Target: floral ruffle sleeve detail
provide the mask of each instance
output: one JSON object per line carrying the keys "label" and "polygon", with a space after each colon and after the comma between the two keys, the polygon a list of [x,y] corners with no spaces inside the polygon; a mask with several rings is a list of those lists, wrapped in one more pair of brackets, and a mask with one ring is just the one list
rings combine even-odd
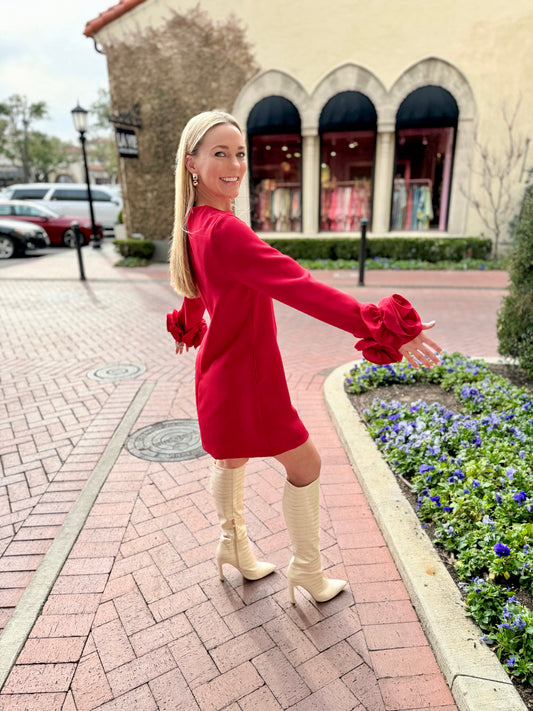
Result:
{"label": "floral ruffle sleeve detail", "polygon": [[400,295],[396,294],[380,300],[379,305],[367,304],[361,314],[370,334],[356,342],[355,348],[362,351],[364,357],[371,362],[378,364],[383,364],[401,361],[403,357],[399,350],[401,346],[415,338],[422,329],[422,323],[420,317],[409,301]]}
{"label": "floral ruffle sleeve detail", "polygon": [[187,346],[196,348],[200,345],[207,330],[207,322],[202,318],[196,319],[194,324],[188,328],[186,324],[187,306],[184,302],[184,305],[180,311],[175,310],[167,315],[167,330],[174,338],[176,342],[181,343]]}

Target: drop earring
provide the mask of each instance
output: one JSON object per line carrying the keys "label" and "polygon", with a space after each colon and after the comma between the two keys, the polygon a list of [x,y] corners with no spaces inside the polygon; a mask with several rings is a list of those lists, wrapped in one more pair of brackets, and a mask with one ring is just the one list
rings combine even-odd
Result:
{"label": "drop earring", "polygon": [[199,183],[198,179],[198,175],[195,173],[192,174],[192,178],[193,186],[196,187],[197,187]]}

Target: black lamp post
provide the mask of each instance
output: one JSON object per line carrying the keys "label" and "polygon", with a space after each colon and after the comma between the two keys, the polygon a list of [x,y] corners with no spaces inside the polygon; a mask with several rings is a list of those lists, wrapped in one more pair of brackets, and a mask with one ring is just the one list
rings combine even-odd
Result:
{"label": "black lamp post", "polygon": [[95,223],[93,205],[89,177],[85,145],[85,135],[88,125],[88,111],[84,109],[78,104],[71,112],[73,119],[75,129],[79,132],[82,149],[88,195],[92,234],[92,244],[93,248],[100,248],[100,246],[96,230]]}

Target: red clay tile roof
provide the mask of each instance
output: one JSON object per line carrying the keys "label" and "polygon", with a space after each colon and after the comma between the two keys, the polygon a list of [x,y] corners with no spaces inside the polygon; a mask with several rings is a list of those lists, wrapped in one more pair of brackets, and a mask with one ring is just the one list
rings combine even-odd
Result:
{"label": "red clay tile roof", "polygon": [[84,35],[91,37],[109,23],[131,10],[146,0],[119,0],[118,4],[114,5],[104,12],[100,13],[98,17],[88,22],[85,27]]}

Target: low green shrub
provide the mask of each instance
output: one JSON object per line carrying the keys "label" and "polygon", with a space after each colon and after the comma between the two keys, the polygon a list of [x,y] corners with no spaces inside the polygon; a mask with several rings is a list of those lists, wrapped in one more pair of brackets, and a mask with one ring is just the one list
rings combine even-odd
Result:
{"label": "low green shrub", "polygon": [[150,260],[153,255],[155,247],[154,243],[150,240],[142,239],[114,239],[113,244],[117,252],[125,258],[132,257],[140,259]]}
{"label": "low green shrub", "polygon": [[[449,237],[389,237],[383,238],[371,237],[366,239],[366,259],[420,260],[429,262],[448,261],[456,262],[467,258],[485,260],[491,257],[492,240],[478,237],[453,238]],[[280,251],[296,259],[357,260],[359,256],[359,238],[319,238],[266,238],[266,242]]]}
{"label": "low green shrub", "polygon": [[509,268],[510,286],[508,295],[504,299],[501,311],[498,315],[497,330],[500,353],[517,359],[524,371],[533,377],[533,186],[530,186],[524,198],[514,239]]}

